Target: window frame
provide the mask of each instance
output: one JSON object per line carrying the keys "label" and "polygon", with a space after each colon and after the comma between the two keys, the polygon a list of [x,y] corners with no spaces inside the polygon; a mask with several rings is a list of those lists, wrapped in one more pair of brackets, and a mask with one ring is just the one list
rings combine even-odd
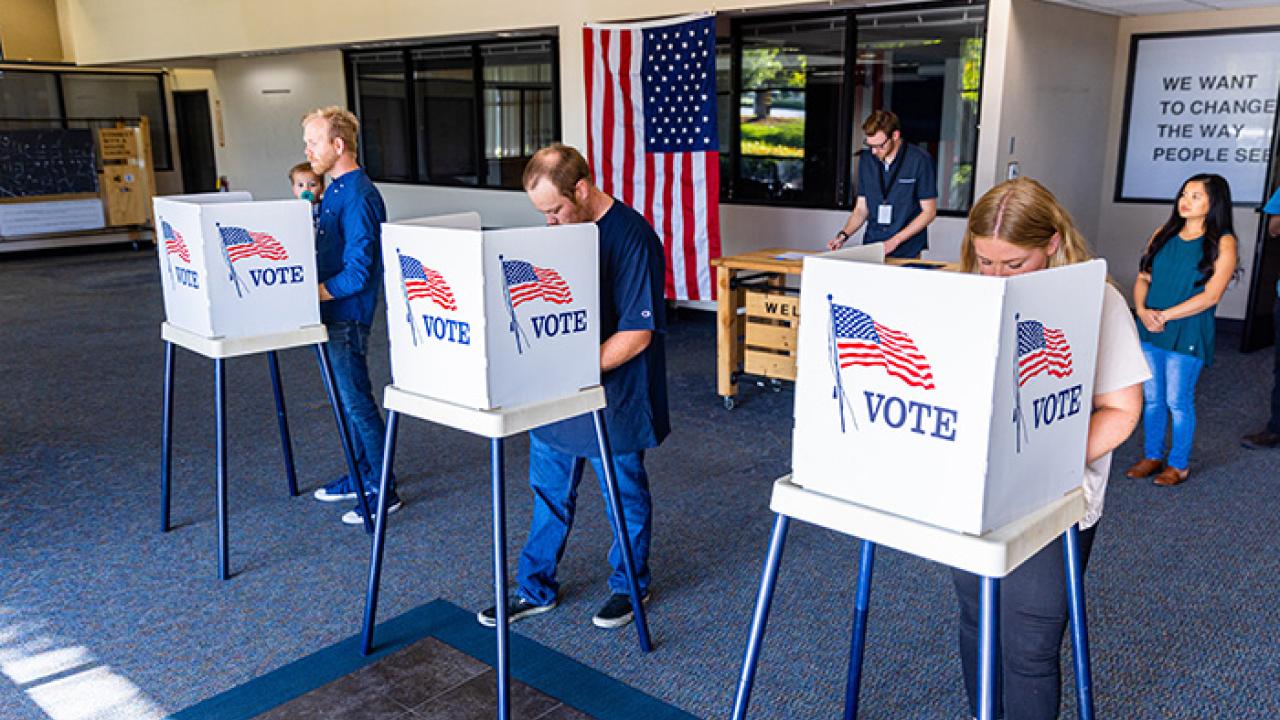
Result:
{"label": "window frame", "polygon": [[[720,200],[721,204],[814,209],[852,210],[856,200],[854,192],[852,139],[857,121],[853,116],[851,92],[855,81],[858,18],[888,13],[900,13],[918,9],[932,9],[958,7],[982,7],[982,68],[986,69],[990,4],[985,0],[955,0],[945,3],[920,3],[870,8],[825,9],[820,11],[749,14],[731,17],[729,24],[730,59],[731,69],[729,100],[730,112],[739,112],[742,95],[742,75],[743,27],[772,23],[811,20],[818,17],[843,18],[845,22],[844,63],[838,123],[836,172],[834,197],[824,200],[796,200],[735,197],[735,184],[741,173],[741,122],[736,116],[730,119],[730,134],[728,170],[721,178]],[[981,112],[985,83],[980,72],[974,132],[975,152],[980,143],[982,119]],[[970,211],[938,208],[939,217],[966,217]],[[972,208],[975,197],[975,185],[970,183],[967,207]]]}
{"label": "window frame", "polygon": [[[561,101],[560,64],[558,36],[547,32],[508,38],[496,36],[465,40],[445,40],[399,44],[388,47],[343,48],[344,79],[346,86],[347,108],[358,108],[358,80],[353,75],[355,56],[397,52],[401,54],[404,71],[404,85],[407,99],[405,125],[408,130],[405,147],[411,154],[408,179],[387,179],[370,176],[374,181],[398,184],[523,192],[523,188],[489,183],[485,146],[486,140],[484,58],[482,47],[548,42],[549,47],[554,137],[559,140],[563,132]],[[466,48],[471,57],[472,77],[472,95],[476,114],[472,120],[476,128],[472,154],[477,172],[477,183],[424,179],[420,164],[419,109],[416,102],[413,53],[419,49]],[[362,134],[360,146],[362,165],[365,146]]]}
{"label": "window frame", "polygon": [[127,71],[64,69],[49,68],[47,63],[32,62],[29,67],[23,67],[24,61],[0,60],[0,72],[28,73],[47,75],[53,77],[58,116],[54,117],[30,118],[0,118],[0,120],[23,122],[42,122],[57,123],[62,129],[68,129],[71,122],[119,121],[137,120],[140,116],[118,116],[110,117],[98,116],[68,117],[63,76],[103,75],[118,77],[152,78],[157,82],[161,111],[159,128],[167,161],[163,165],[155,161],[154,143],[152,160],[155,172],[171,172],[176,170],[170,134],[169,106],[171,101],[166,83],[166,73],[161,70],[141,70]]}

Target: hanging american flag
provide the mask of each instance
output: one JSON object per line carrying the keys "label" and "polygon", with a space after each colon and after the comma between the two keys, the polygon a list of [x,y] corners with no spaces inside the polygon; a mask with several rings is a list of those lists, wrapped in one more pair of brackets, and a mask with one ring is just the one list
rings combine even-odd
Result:
{"label": "hanging american flag", "polygon": [[526,261],[514,260],[502,260],[504,277],[510,297],[511,309],[529,300],[540,299],[556,304],[567,304],[573,302],[571,290],[558,272],[553,269],[537,267]]}
{"label": "hanging american flag", "polygon": [[665,296],[674,300],[710,300],[716,297],[710,262],[721,255],[718,200],[720,188],[715,75],[715,28],[713,15],[697,15],[649,23],[618,25],[589,25],[584,28],[584,57],[589,159],[597,186],[642,213],[664,242],[666,261]]}
{"label": "hanging american flag", "polygon": [[884,326],[874,321],[868,314],[849,306],[831,304],[831,327],[836,343],[836,352],[840,369],[852,366],[883,367],[886,373],[903,381],[911,386],[929,390],[935,387],[930,365],[908,334]]}
{"label": "hanging american flag", "polygon": [[411,301],[416,299],[427,298],[446,310],[457,310],[455,298],[448,284],[440,273],[423,265],[419,260],[410,256],[400,255],[400,261],[403,281],[407,299]]}
{"label": "hanging american flag", "polygon": [[226,253],[232,263],[248,257],[258,256],[264,259],[279,261],[288,259],[288,255],[283,245],[271,235],[266,233],[246,230],[245,228],[234,226],[218,226]]}
{"label": "hanging american flag", "polygon": [[1038,321],[1019,321],[1017,325],[1018,345],[1018,382],[1019,388],[1036,375],[1046,373],[1057,378],[1065,378],[1072,374],[1072,356],[1070,346],[1061,330],[1047,327]]}
{"label": "hanging american flag", "polygon": [[180,233],[173,229],[169,222],[161,220],[161,223],[166,253],[172,255],[176,255],[186,263],[191,263],[190,251]]}

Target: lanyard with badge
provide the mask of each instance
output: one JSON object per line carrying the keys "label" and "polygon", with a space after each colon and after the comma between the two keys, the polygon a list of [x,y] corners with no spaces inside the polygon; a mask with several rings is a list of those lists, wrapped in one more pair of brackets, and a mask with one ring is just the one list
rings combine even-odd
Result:
{"label": "lanyard with badge", "polygon": [[892,170],[886,179],[886,170],[883,163],[877,160],[878,168],[878,177],[882,193],[881,203],[878,207],[877,223],[881,225],[888,225],[892,223],[892,206],[889,202],[889,192],[894,187],[904,163],[904,158],[900,147],[900,152],[891,164]]}

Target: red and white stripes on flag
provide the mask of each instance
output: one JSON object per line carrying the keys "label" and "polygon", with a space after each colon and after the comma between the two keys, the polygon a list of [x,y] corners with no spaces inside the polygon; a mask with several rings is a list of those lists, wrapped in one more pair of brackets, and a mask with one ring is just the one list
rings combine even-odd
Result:
{"label": "red and white stripes on flag", "polygon": [[718,135],[716,116],[714,15],[707,14],[638,24],[585,26],[584,30],[584,59],[588,131],[587,156],[598,187],[643,214],[664,243],[666,259],[666,298],[681,300],[713,300],[716,292],[710,261],[720,256]]}

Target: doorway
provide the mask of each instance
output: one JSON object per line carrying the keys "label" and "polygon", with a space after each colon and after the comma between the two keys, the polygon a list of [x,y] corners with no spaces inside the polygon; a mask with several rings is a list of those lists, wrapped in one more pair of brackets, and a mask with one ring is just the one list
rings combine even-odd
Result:
{"label": "doorway", "polygon": [[173,93],[178,142],[182,171],[183,193],[215,192],[217,172],[214,151],[208,90],[178,91]]}

